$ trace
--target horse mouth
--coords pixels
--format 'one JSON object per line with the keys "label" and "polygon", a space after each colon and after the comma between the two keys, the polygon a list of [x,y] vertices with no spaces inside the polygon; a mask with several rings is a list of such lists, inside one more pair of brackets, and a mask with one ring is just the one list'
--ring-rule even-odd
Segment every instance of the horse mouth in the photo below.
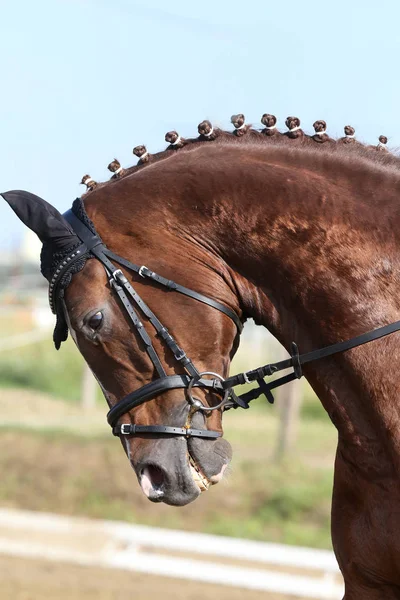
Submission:
{"label": "horse mouth", "polygon": [[204,474],[201,468],[192,456],[187,451],[186,458],[184,480],[186,479],[186,485],[171,488],[168,482],[165,470],[154,464],[150,464],[141,469],[138,476],[139,482],[142,490],[149,500],[153,502],[163,502],[174,505],[184,505],[194,500],[203,492],[208,490],[210,486],[214,484],[213,477],[210,479]]}
{"label": "horse mouth", "polygon": [[204,474],[199,466],[196,462],[194,458],[189,454],[188,455],[189,467],[192,478],[194,482],[197,486],[201,492],[207,491],[212,483]]}
{"label": "horse mouth", "polygon": [[183,506],[192,502],[211,487],[221,481],[232,457],[228,442],[219,442],[218,446],[214,443],[210,444],[201,439],[195,444],[183,444],[182,440],[170,439],[166,440],[162,439],[158,441],[152,446],[146,448],[146,453],[143,461],[135,461],[131,459],[131,463],[137,475],[139,483],[145,495],[151,502],[161,502],[175,506]]}

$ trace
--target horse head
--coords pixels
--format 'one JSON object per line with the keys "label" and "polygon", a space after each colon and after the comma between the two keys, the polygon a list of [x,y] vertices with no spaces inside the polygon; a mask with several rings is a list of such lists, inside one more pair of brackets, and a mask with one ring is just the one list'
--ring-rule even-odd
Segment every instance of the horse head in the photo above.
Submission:
{"label": "horse head", "polygon": [[[237,303],[228,274],[200,247],[188,254],[185,248],[171,245],[166,232],[163,240],[158,227],[137,224],[132,231],[127,222],[121,227],[120,214],[113,203],[114,211],[110,211],[110,200],[96,203],[95,225],[88,216],[81,200],[75,201],[73,210],[63,216],[51,205],[31,193],[16,191],[2,195],[20,218],[42,240],[41,269],[50,286],[50,305],[57,318],[54,339],[57,349],[66,338],[69,331],[100,385],[111,409],[109,418],[114,434],[119,436],[144,493],[152,501],[184,506],[211,485],[219,482],[231,458],[231,446],[222,436],[221,409],[227,393],[216,385],[227,376],[231,356],[236,349],[241,325]],[[152,267],[137,267],[136,262]],[[155,270],[164,274],[157,279]]]}

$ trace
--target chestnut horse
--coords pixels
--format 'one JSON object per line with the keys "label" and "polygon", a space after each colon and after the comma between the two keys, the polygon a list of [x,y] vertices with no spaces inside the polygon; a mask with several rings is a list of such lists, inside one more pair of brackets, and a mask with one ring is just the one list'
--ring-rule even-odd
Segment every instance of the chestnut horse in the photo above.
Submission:
{"label": "chestnut horse", "polygon": [[[400,319],[400,172],[398,158],[343,144],[292,144],[287,139],[269,145],[252,138],[246,143],[193,144],[189,151],[172,152],[165,158],[105,185],[98,185],[84,200],[85,209],[105,244],[117,254],[220,302],[242,318],[250,317],[267,328],[288,349],[295,339],[302,353],[344,340]],[[338,432],[332,513],[333,546],[345,580],[346,600],[400,599],[400,539],[395,532],[400,525],[400,440],[397,361],[400,357],[398,334],[303,367],[305,373]],[[154,368],[137,336],[130,333],[127,315],[110,287],[103,266],[96,260],[88,260],[66,288],[64,301],[69,328],[79,348],[102,387],[110,405],[155,377]],[[196,468],[211,484],[219,481],[232,455],[228,441],[153,435],[123,437],[122,445],[148,498],[180,506],[191,502],[201,493],[189,467],[188,454],[196,464]],[[123,267],[124,274],[201,371],[215,371],[225,377],[238,343],[237,327],[226,314],[183,295],[168,291]],[[146,425],[157,423],[184,426],[189,408],[182,390],[170,390],[141,405],[122,418],[122,422]],[[182,373],[165,346],[145,320],[145,326],[168,374]],[[205,416],[198,411],[193,418],[194,426],[222,432],[221,411],[214,411]],[[198,391],[204,402],[218,402],[217,398]],[[37,232],[46,243],[46,232]]]}

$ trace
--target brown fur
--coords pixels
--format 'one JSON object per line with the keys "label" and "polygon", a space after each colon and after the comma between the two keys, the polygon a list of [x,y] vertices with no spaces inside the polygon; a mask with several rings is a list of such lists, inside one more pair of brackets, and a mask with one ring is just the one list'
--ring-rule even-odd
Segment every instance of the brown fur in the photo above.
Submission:
{"label": "brown fur", "polygon": [[[400,189],[399,159],[387,153],[374,151],[357,144],[316,144],[306,145],[252,143],[234,144],[224,141],[215,145],[193,144],[190,152],[183,150],[105,188],[100,186],[87,197],[86,209],[109,248],[138,264],[145,264],[161,274],[216,299],[267,328],[288,348],[294,338],[303,352],[337,342],[400,319],[400,234],[398,204]],[[399,333],[303,368],[338,432],[332,515],[333,544],[346,584],[346,600],[398,599],[400,586],[400,484],[400,413],[398,403]],[[102,266],[90,260],[83,271],[74,277],[66,296],[69,316],[81,351],[107,391],[110,404],[155,376],[140,343],[127,336],[128,321],[108,286]],[[226,316],[209,307],[149,283],[124,270],[137,289],[199,367],[226,375],[235,346],[236,328]],[[148,460],[170,474],[171,489],[183,482],[170,503],[186,503],[196,496],[187,479],[186,445],[170,440],[131,438],[123,444],[137,473]],[[123,422],[182,424],[186,405],[181,393],[169,392],[124,416]],[[230,457],[226,444],[193,439],[188,441],[189,450],[208,477],[214,475]],[[82,326],[86,315],[100,308],[105,311],[107,324],[96,340]],[[177,370],[165,348],[146,324],[169,374]],[[213,413],[205,421],[210,430],[221,428],[221,415]]]}

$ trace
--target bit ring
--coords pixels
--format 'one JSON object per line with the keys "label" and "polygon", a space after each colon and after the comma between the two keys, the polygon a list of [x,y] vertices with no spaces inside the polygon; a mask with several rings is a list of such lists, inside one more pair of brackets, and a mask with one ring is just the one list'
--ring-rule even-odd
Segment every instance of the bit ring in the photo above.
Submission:
{"label": "bit ring", "polygon": [[205,371],[198,374],[191,379],[187,388],[187,399],[190,405],[200,411],[209,412],[220,409],[227,401],[229,396],[230,390],[225,390],[224,395],[220,403],[215,406],[210,407],[206,406],[197,398],[192,395],[192,390],[194,385],[205,375],[210,375],[222,382],[226,380],[222,376],[217,373],[209,371]]}

